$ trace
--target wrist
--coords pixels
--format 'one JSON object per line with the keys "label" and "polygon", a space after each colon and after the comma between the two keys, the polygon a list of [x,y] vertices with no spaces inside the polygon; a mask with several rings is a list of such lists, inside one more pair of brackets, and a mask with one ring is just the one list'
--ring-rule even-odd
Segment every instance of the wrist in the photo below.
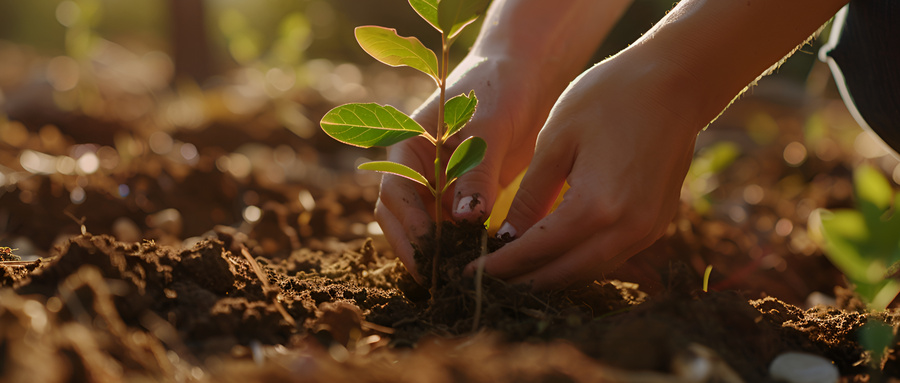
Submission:
{"label": "wrist", "polygon": [[624,12],[632,0],[572,0],[565,6],[542,0],[495,0],[488,11],[478,38],[471,51],[473,55],[495,60],[514,62],[523,73],[528,75],[528,81],[540,80],[549,85],[558,85],[557,95],[579,73],[583,70],[596,49]]}
{"label": "wrist", "polygon": [[751,84],[777,66],[780,61],[789,55],[812,36],[847,0],[798,0],[794,1],[764,0],[748,2],[684,0],[631,47],[635,50],[648,52],[648,59],[663,62],[676,72],[673,76],[683,82],[684,90],[699,102],[692,107],[705,119],[712,120]]}
{"label": "wrist", "polygon": [[686,134],[694,136],[705,127],[727,106],[733,96],[726,96],[713,90],[717,89],[691,68],[680,62],[672,45],[660,44],[635,44],[610,58],[596,65],[580,76],[577,82],[588,76],[600,76],[589,81],[603,85],[595,87],[597,92],[608,93],[610,89],[622,91],[617,98],[623,103],[622,108],[627,108],[631,105],[637,106],[633,113],[642,113],[640,109],[666,115],[659,119],[669,121],[669,127],[681,130]]}

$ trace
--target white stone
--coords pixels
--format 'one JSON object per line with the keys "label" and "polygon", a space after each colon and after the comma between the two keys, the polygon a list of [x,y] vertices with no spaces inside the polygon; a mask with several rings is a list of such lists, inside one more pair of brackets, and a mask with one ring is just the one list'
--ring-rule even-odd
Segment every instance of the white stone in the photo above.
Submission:
{"label": "white stone", "polygon": [[806,353],[796,352],[785,352],[774,359],[770,365],[769,370],[771,376],[775,379],[790,383],[837,383],[840,378],[840,373],[836,366],[829,360],[820,356]]}

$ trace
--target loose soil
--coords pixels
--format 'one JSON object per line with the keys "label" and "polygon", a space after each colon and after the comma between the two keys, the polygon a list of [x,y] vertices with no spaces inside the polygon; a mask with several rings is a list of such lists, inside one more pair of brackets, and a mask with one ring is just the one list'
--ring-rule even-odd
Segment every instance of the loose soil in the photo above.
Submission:
{"label": "loose soil", "polygon": [[[504,243],[484,234],[481,225],[446,223],[438,292],[433,297],[413,280],[372,224],[378,176],[348,170],[364,151],[345,148],[316,133],[303,138],[286,130],[278,118],[279,105],[288,101],[302,106],[307,119],[315,122],[333,102],[312,89],[262,103],[256,112],[241,116],[211,113],[205,123],[193,127],[161,126],[154,114],[162,102],[143,94],[105,100],[110,109],[69,112],[19,98],[50,90],[25,84],[7,96],[7,121],[0,121],[0,162],[6,182],[0,192],[0,245],[9,247],[0,265],[0,382],[128,381],[469,382],[772,382],[767,368],[775,357],[790,350],[816,354],[833,361],[846,381],[889,381],[900,377],[900,337],[884,359],[877,362],[859,343],[860,327],[876,319],[900,328],[898,309],[869,314],[807,234],[806,222],[812,209],[852,206],[850,170],[856,158],[837,143],[848,117],[834,98],[821,100],[807,111],[751,98],[735,105],[705,136],[723,135],[741,148],[741,155],[721,172],[694,176],[718,184],[687,200],[665,236],[618,271],[591,284],[553,292],[537,292],[486,276],[477,279],[460,275],[463,265]],[[45,172],[26,167],[32,155],[67,156],[86,149],[98,157],[100,169],[89,173]],[[748,113],[768,112],[783,132],[763,143],[742,129]],[[815,112],[827,117],[830,143],[817,146],[803,140],[804,121]],[[784,162],[787,143],[807,142],[810,155],[799,165]],[[127,119],[115,118],[115,103],[149,108]],[[433,245],[425,241],[420,250],[422,274],[428,276]],[[701,291],[703,269],[714,265],[709,292]],[[170,146],[168,151],[146,145],[152,138]],[[221,97],[209,89],[207,102]]]}

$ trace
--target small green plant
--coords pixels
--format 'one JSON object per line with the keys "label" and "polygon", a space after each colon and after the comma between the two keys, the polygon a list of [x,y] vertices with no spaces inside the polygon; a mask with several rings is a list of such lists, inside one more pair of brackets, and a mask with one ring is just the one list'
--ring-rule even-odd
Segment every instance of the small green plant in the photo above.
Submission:
{"label": "small green plant", "polygon": [[709,281],[713,267],[712,265],[708,265],[705,270],[703,278],[702,289],[704,292],[708,292],[709,285]]}
{"label": "small green plant", "polygon": [[[843,273],[870,310],[884,310],[900,292],[900,281],[896,279],[900,262],[900,215],[897,211],[900,206],[900,193],[895,194],[888,180],[877,169],[864,165],[856,169],[853,176],[857,209],[818,210],[818,220],[810,223],[814,226],[819,226],[824,240],[826,257]],[[880,357],[892,336],[890,326],[871,319],[861,331],[863,345],[873,352],[873,356]]]}
{"label": "small green plant", "polygon": [[[485,140],[477,137],[469,137],[460,143],[444,165],[443,145],[449,138],[459,132],[474,114],[477,102],[474,91],[446,99],[446,90],[450,47],[462,29],[474,21],[487,7],[489,0],[408,0],[415,11],[441,34],[440,62],[434,51],[427,48],[415,37],[400,37],[395,30],[378,26],[360,26],[355,29],[356,40],[364,50],[377,60],[390,66],[410,66],[430,76],[439,88],[439,105],[435,131],[433,135],[410,117],[392,106],[373,103],[355,103],[338,106],[327,113],[320,122],[322,129],[330,136],[346,144],[367,148],[375,146],[388,146],[415,137],[429,141],[435,148],[434,174],[431,181],[424,175],[405,165],[388,161],[375,161],[362,164],[358,168],[401,176],[427,187],[435,199],[435,241],[440,244],[443,217],[441,201],[444,193],[452,183],[482,161],[486,148]],[[437,267],[440,256],[440,246],[436,246],[432,264],[432,297],[437,287]]]}
{"label": "small green plant", "polygon": [[723,141],[701,149],[691,164],[684,183],[685,194],[683,198],[686,198],[694,210],[702,214],[710,213],[713,203],[709,194],[718,187],[717,176],[730,167],[741,154],[740,147],[733,142]]}

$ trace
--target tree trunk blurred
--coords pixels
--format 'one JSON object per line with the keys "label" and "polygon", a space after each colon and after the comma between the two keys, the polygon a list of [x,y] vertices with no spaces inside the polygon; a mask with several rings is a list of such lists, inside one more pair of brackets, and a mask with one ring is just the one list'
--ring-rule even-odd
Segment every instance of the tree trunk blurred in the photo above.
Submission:
{"label": "tree trunk blurred", "polygon": [[204,4],[203,0],[169,0],[172,32],[171,36],[173,49],[176,80],[180,78],[190,78],[200,83],[211,75],[211,63],[209,46],[206,34]]}

